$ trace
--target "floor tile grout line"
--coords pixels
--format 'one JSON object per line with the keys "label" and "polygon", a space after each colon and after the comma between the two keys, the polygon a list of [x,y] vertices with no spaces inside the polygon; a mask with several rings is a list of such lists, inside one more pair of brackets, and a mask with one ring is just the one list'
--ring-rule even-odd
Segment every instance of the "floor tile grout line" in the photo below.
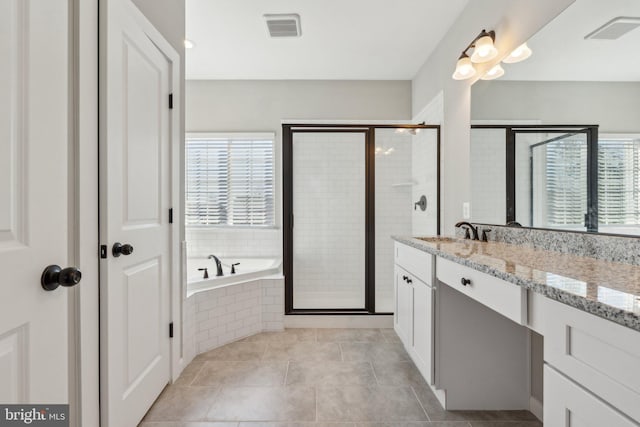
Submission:
{"label": "floor tile grout line", "polygon": [[187,387],[191,387],[202,371],[207,363],[209,362],[207,361],[205,361],[194,376],[194,377],[187,385]]}
{"label": "floor tile grout line", "polygon": [[387,338],[385,334],[382,332],[382,328],[379,328],[379,331],[383,338],[383,340],[385,343],[389,343],[390,342]]}
{"label": "floor tile grout line", "polygon": [[290,364],[290,360],[288,360],[286,366],[286,368],[285,373],[283,386],[286,386],[287,384],[287,378]]}
{"label": "floor tile grout line", "polygon": [[431,422],[431,419],[428,413],[424,407],[424,406],[418,397],[413,385],[410,386],[412,392],[421,408],[425,414],[428,422]]}

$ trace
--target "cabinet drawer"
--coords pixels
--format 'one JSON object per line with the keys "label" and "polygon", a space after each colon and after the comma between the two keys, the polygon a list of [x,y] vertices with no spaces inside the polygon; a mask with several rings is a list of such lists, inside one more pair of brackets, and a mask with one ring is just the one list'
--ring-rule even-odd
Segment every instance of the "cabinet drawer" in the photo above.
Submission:
{"label": "cabinet drawer", "polygon": [[545,317],[543,328],[544,340],[544,361],[635,420],[640,422],[640,336],[640,332],[622,326],[609,321],[549,299],[535,297],[535,311],[543,310]]}
{"label": "cabinet drawer", "polygon": [[562,375],[548,365],[544,365],[544,427],[576,427],[594,426],[638,427],[635,423],[607,404]]}
{"label": "cabinet drawer", "polygon": [[434,256],[430,254],[397,242],[395,245],[395,263],[399,265],[406,270],[430,286],[433,286],[433,270]]}
{"label": "cabinet drawer", "polygon": [[[527,320],[527,293],[525,288],[513,284],[451,261],[438,257],[436,263],[436,274],[438,279],[449,286],[457,290],[519,324],[525,325]],[[466,279],[466,286],[461,283],[462,279]]]}

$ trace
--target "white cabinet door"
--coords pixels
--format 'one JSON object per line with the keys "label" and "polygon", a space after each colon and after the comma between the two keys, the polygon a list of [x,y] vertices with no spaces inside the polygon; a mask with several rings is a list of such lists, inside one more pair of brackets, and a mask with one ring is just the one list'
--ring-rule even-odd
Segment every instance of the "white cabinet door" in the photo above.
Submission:
{"label": "white cabinet door", "polygon": [[562,375],[545,363],[544,372],[544,427],[601,427],[605,426],[628,427],[637,427],[638,425],[601,400]]}
{"label": "white cabinet door", "polygon": [[69,127],[72,108],[69,84],[71,39],[68,0],[27,1],[23,0],[2,0],[0,4],[0,91],[2,98],[0,105],[0,268],[2,275],[0,282],[0,402],[4,404],[19,403],[68,404],[68,301],[70,289],[60,287],[52,291],[45,291],[41,285],[41,275],[47,265],[56,264],[64,268],[69,266],[69,212],[71,204],[68,195],[70,184],[68,162],[72,137]]}
{"label": "white cabinet door", "polygon": [[433,343],[434,331],[433,288],[414,278],[413,289],[413,335],[412,356],[417,366],[427,382],[433,385]]}
{"label": "white cabinet door", "polygon": [[395,330],[407,349],[413,345],[412,340],[413,308],[413,288],[412,284],[408,282],[409,278],[409,274],[401,268],[396,265],[395,272],[396,294],[396,315]]}

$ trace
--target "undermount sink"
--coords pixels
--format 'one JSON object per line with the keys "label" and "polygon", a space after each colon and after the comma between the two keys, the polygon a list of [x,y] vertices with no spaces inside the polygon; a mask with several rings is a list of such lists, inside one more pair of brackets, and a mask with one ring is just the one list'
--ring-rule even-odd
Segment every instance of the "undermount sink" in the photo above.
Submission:
{"label": "undermount sink", "polygon": [[450,237],[440,236],[434,236],[432,237],[417,237],[417,239],[422,240],[426,242],[433,243],[457,243],[461,241],[462,239]]}

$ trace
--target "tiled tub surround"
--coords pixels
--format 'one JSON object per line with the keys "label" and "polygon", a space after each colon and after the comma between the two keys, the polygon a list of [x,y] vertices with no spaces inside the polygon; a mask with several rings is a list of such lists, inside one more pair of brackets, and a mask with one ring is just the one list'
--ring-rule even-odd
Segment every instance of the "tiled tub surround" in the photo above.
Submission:
{"label": "tiled tub surround", "polygon": [[[549,298],[636,330],[640,331],[640,266],[526,246],[494,241],[482,242],[459,239],[453,241],[429,242],[415,238],[401,237],[393,237],[396,241],[469,267],[526,288]],[[553,247],[554,239],[549,239],[549,247]],[[520,230],[526,232],[531,230]]]}
{"label": "tiled tub surround", "polygon": [[186,304],[186,333],[185,342],[188,350],[187,354],[195,355],[263,331],[281,331],[284,327],[284,280],[280,274],[246,282],[222,286],[194,293],[188,296]]}
{"label": "tiled tub surround", "polygon": [[281,258],[282,248],[282,233],[280,229],[275,228],[198,227],[186,226],[187,253],[189,258],[205,258],[212,253],[220,258],[264,258],[268,257]]}

